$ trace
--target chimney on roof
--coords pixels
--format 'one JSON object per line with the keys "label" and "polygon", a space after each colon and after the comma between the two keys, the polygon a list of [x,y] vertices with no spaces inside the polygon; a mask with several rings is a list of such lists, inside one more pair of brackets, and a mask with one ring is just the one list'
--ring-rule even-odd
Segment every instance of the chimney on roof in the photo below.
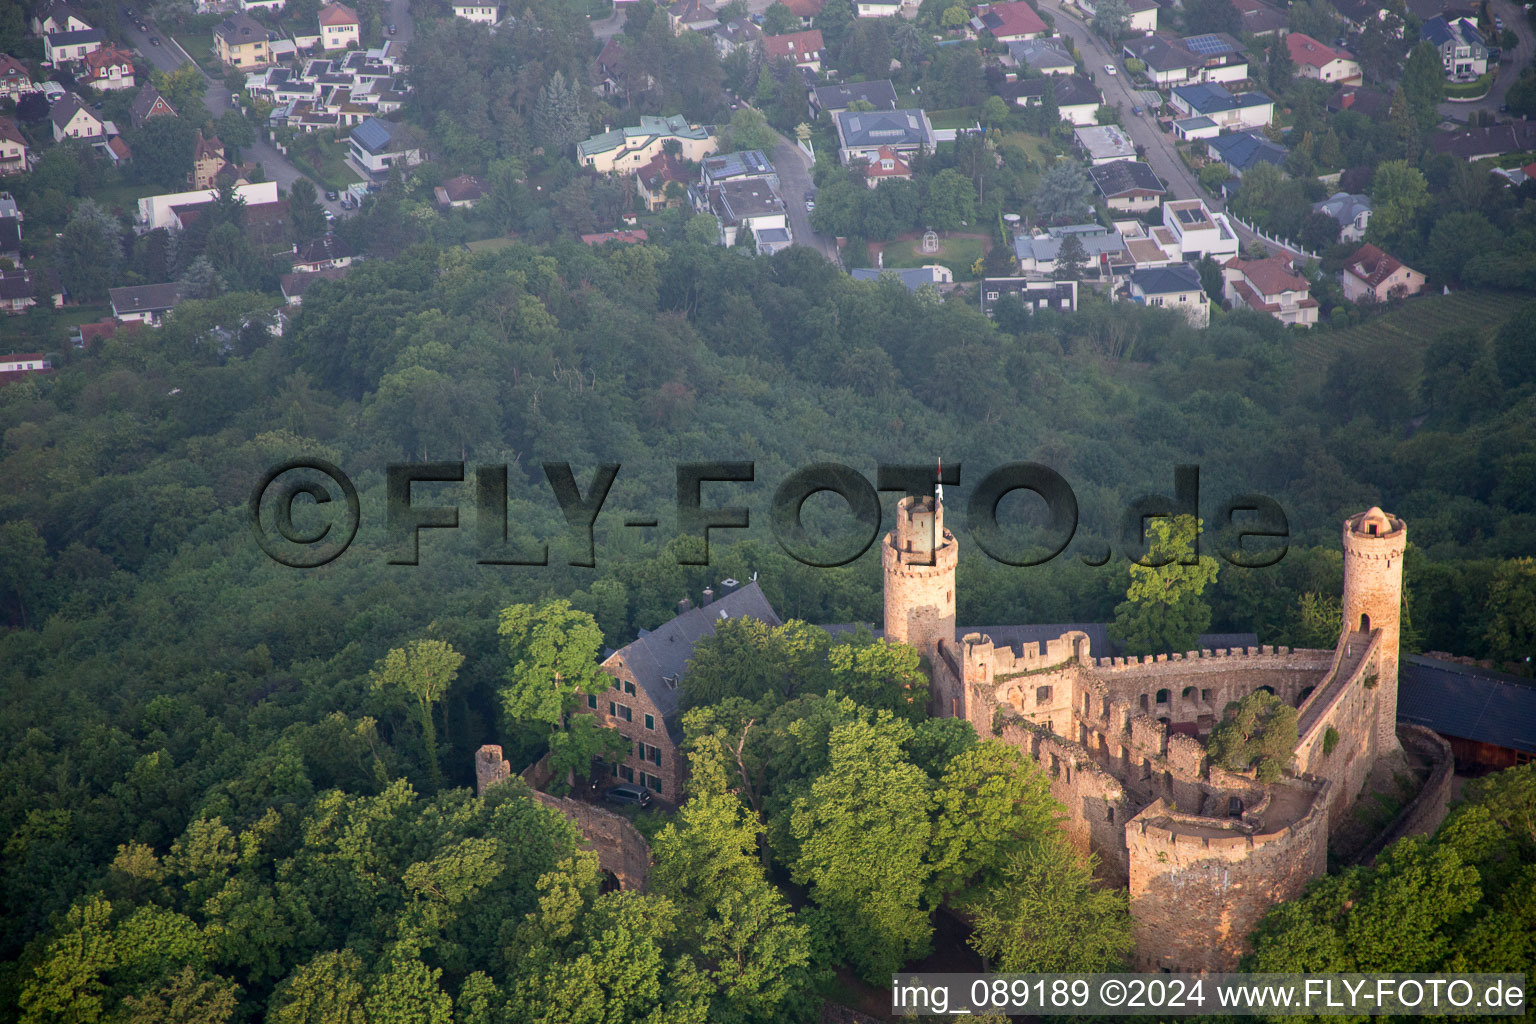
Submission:
{"label": "chimney on roof", "polygon": [[683,614],[691,610],[693,606],[691,599],[685,597],[677,602],[677,611],[679,615]]}
{"label": "chimney on roof", "polygon": [[740,582],[733,578],[728,578],[721,581],[721,596],[723,597],[736,591],[741,586]]}
{"label": "chimney on roof", "polygon": [[703,590],[702,597],[701,607],[707,606],[713,602],[716,593],[712,587],[707,587]]}

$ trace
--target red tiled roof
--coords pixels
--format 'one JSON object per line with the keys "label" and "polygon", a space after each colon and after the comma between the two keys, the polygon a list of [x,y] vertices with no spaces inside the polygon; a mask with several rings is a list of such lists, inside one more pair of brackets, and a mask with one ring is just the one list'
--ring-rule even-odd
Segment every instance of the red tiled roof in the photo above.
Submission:
{"label": "red tiled roof", "polygon": [[1274,256],[1261,260],[1247,261],[1234,257],[1226,263],[1226,267],[1238,270],[1249,283],[1264,295],[1275,295],[1288,291],[1308,292],[1309,284],[1305,278],[1293,272],[1289,258],[1282,256]]}
{"label": "red tiled roof", "polygon": [[1303,64],[1320,69],[1335,60],[1354,60],[1353,56],[1347,52],[1333,48],[1309,36],[1296,32],[1289,32],[1284,39],[1292,59],[1298,66]]}
{"label": "red tiled roof", "polygon": [[13,57],[0,52],[0,75],[9,80],[19,80],[31,81],[31,76],[26,67]]}
{"label": "red tiled roof", "polygon": [[637,170],[637,176],[648,186],[657,181],[686,183],[691,180],[692,176],[679,160],[670,154],[663,152]]}
{"label": "red tiled roof", "polygon": [[771,60],[786,57],[796,60],[819,55],[824,48],[822,33],[818,28],[806,31],[766,37],[763,42],[765,55]]}
{"label": "red tiled roof", "polygon": [[[881,146],[878,151],[877,159],[870,164],[866,173],[866,177],[878,179],[888,177],[908,177],[911,173],[909,165],[892,148]],[[883,169],[882,164],[886,160],[894,160],[894,167],[889,170]]]}
{"label": "red tiled roof", "polygon": [[1365,244],[1351,256],[1345,267],[1347,271],[1368,284],[1373,289],[1382,283],[1405,266],[1401,261],[1372,244]]}
{"label": "red tiled roof", "polygon": [[127,65],[131,70],[132,66],[132,54],[107,46],[103,46],[94,51],[86,54],[84,59],[88,67],[91,77],[105,77],[105,73],[113,67]]}
{"label": "red tiled roof", "polygon": [[984,18],[988,15],[994,15],[998,24],[987,26],[995,37],[1037,34],[1047,32],[1047,26],[1029,4],[1023,0],[973,8],[973,13]]}
{"label": "red tiled roof", "polygon": [[319,11],[319,24],[323,26],[360,25],[357,13],[348,6],[338,3],[329,3]]}
{"label": "red tiled roof", "polygon": [[25,148],[29,145],[20,132],[14,120],[10,117],[0,116],[0,138],[21,145]]}
{"label": "red tiled roof", "polygon": [[120,162],[132,159],[132,152],[129,146],[121,138],[115,136],[107,141],[107,145],[115,157]]}
{"label": "red tiled roof", "polygon": [[616,241],[631,244],[645,243],[648,239],[645,229],[632,229],[634,230],[615,231],[581,235],[581,240],[586,244],[594,246],[601,245],[610,241]]}
{"label": "red tiled roof", "polygon": [[[1282,307],[1279,303],[1268,303],[1243,280],[1233,282],[1234,289],[1249,307],[1259,312],[1272,313],[1281,311]],[[1310,308],[1318,305],[1317,301],[1309,296],[1297,301],[1296,306],[1300,308]]]}
{"label": "red tiled roof", "polygon": [[820,14],[824,5],[824,0],[783,0],[792,13],[801,18],[813,18]]}

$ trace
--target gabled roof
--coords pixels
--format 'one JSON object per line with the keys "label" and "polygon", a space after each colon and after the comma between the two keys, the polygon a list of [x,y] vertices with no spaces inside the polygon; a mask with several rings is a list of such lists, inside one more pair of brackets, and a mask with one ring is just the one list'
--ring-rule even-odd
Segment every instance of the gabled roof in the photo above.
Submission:
{"label": "gabled roof", "polygon": [[636,177],[648,187],[669,182],[684,184],[690,181],[692,176],[681,160],[666,152],[661,152],[637,170]]}
{"label": "gabled roof", "polygon": [[327,234],[311,241],[299,248],[294,257],[295,265],[310,264],[352,257],[354,252],[350,245],[339,235],[332,233]]}
{"label": "gabled roof", "polygon": [[350,133],[351,137],[372,154],[403,151],[416,147],[416,142],[407,128],[401,124],[370,117],[354,127]]}
{"label": "gabled roof", "polygon": [[1053,40],[1029,39],[1008,42],[1009,53],[1015,60],[1033,69],[1042,70],[1050,68],[1075,67],[1075,59]]}
{"label": "gabled roof", "polygon": [[1204,58],[1197,55],[1180,41],[1159,35],[1131,38],[1123,44],[1123,49],[1145,63],[1152,71],[1165,72],[1202,67],[1207,63]]}
{"label": "gabled roof", "polygon": [[131,70],[133,63],[133,58],[131,53],[109,46],[104,46],[85,55],[84,61],[90,72],[94,75],[99,75],[113,67],[127,65]]}
{"label": "gabled roof", "polygon": [[1219,83],[1192,83],[1173,87],[1172,93],[1181,99],[1196,113],[1208,114],[1249,107],[1262,106],[1273,102],[1268,96],[1258,93],[1233,94]]}
{"label": "gabled roof", "polygon": [[1287,151],[1281,146],[1260,135],[1248,132],[1222,134],[1205,140],[1209,148],[1216,153],[1221,161],[1238,171],[1245,171],[1262,162],[1283,168],[1287,158]]}
{"label": "gabled roof", "polygon": [[0,138],[21,145],[24,149],[28,148],[28,144],[19,129],[14,119],[7,116],[0,116]]}
{"label": "gabled roof", "polygon": [[878,80],[858,83],[839,84],[816,87],[813,91],[816,106],[823,110],[845,109],[854,101],[862,100],[869,103],[877,110],[894,110],[898,99],[891,80]]}
{"label": "gabled roof", "polygon": [[1342,224],[1351,224],[1363,213],[1369,213],[1372,208],[1370,198],[1363,194],[1353,194],[1342,192],[1337,192],[1312,207],[1313,212],[1323,213]]}
{"label": "gabled roof", "polygon": [[1363,26],[1369,21],[1378,19],[1383,8],[1377,0],[1330,0],[1331,4],[1341,17],[1352,25]]}
{"label": "gabled roof", "polygon": [[1176,263],[1165,267],[1145,268],[1134,270],[1131,275],[1131,281],[1137,290],[1148,295],[1181,293],[1201,290],[1203,286],[1198,271],[1187,263]]}
{"label": "gabled roof", "polygon": [[181,300],[182,286],[178,281],[158,284],[133,286],[109,289],[109,296],[114,312],[119,316],[130,313],[145,313],[162,312],[172,308]]}
{"label": "gabled roof", "polygon": [[1421,37],[1438,47],[1449,44],[1457,46],[1486,46],[1486,41],[1471,19],[1451,18],[1441,15],[1425,20],[1421,26]]}
{"label": "gabled roof", "polygon": [[1038,14],[1023,0],[1014,0],[1014,2],[1000,3],[972,8],[983,28],[997,38],[1025,35],[1036,35],[1046,33],[1047,27]]}
{"label": "gabled roof", "polygon": [[1041,98],[1049,88],[1058,107],[1083,106],[1089,105],[1096,106],[1102,103],[1102,96],[1097,87],[1084,76],[1077,74],[1021,79],[1006,88],[1015,97]]}
{"label": "gabled roof", "polygon": [[775,36],[768,36],[763,39],[764,55],[770,60],[785,58],[796,60],[819,57],[825,47],[821,31],[817,29]]}
{"label": "gabled roof", "polygon": [[176,111],[152,84],[147,84],[139,90],[130,107],[130,116],[133,124],[138,125],[153,116],[178,116]]}
{"label": "gabled roof", "polygon": [[1309,292],[1309,281],[1293,271],[1291,259],[1282,254],[1259,260],[1244,260],[1236,256],[1226,262],[1225,267],[1238,271],[1261,295],[1268,296],[1290,291]]}
{"label": "gabled roof", "polygon": [[1374,289],[1405,266],[1401,261],[1372,244],[1366,244],[1354,253],[1345,264],[1345,271],[1360,279]]}
{"label": "gabled roof", "polygon": [[1288,18],[1284,11],[1258,0],[1232,0],[1233,6],[1240,12],[1242,32],[1261,35],[1287,30]]}
{"label": "gabled roof", "polygon": [[824,4],[824,0],[784,0],[792,13],[801,18],[813,18],[820,14]]}
{"label": "gabled roof", "polygon": [[1452,131],[1437,132],[1432,136],[1431,148],[1438,153],[1446,153],[1467,160],[1536,148],[1536,122],[1521,120],[1509,123]]}
{"label": "gabled roof", "polygon": [[1399,667],[1398,700],[1398,719],[1423,725],[1445,735],[1510,749],[1536,752],[1536,689],[1529,680],[1500,672],[1410,654],[1404,656]]}
{"label": "gabled roof", "polygon": [[1345,51],[1334,48],[1302,33],[1292,31],[1287,34],[1284,40],[1292,60],[1298,65],[1304,65],[1320,69],[1335,61],[1354,61],[1353,55]]}
{"label": "gabled roof", "polygon": [[[889,148],[882,146],[878,151],[875,160],[869,163],[865,173],[867,178],[877,180],[884,178],[891,178],[910,177],[911,173],[910,167],[900,154]],[[889,161],[893,164],[889,170],[884,167],[885,161]]]}
{"label": "gabled roof", "polygon": [[102,119],[82,104],[74,94],[67,94],[55,103],[50,112],[50,116],[54,124],[61,129],[65,129],[76,114],[83,111],[90,118],[100,124]]}
{"label": "gabled roof", "polygon": [[936,285],[940,283],[940,271],[947,269],[933,265],[928,265],[921,267],[893,268],[860,268],[851,270],[850,275],[854,280],[869,281],[879,281],[888,277],[898,280],[910,291],[915,291],[926,285]]}
{"label": "gabled roof", "polygon": [[459,175],[442,183],[436,190],[449,202],[459,202],[474,201],[484,197],[489,190],[481,179],[468,175]]}
{"label": "gabled roof", "polygon": [[1107,199],[1139,191],[1166,193],[1166,188],[1149,165],[1138,161],[1128,160],[1118,160],[1088,167],[1088,172],[1101,194]]}
{"label": "gabled roof", "polygon": [[695,645],[701,640],[714,635],[719,624],[730,619],[751,618],[775,627],[783,624],[755,581],[715,599],[712,603],[686,611],[609,655],[602,664],[607,668],[621,660],[665,720],[670,732],[680,733],[680,723],[677,719],[686,683],[686,675]]}
{"label": "gabled roof", "polygon": [[99,42],[105,38],[100,30],[93,28],[56,33],[48,33],[47,40],[53,47],[60,47],[91,42]]}
{"label": "gabled roof", "polygon": [[344,4],[332,2],[320,9],[318,19],[321,26],[330,27],[347,25],[358,26],[360,22],[357,12]]}
{"label": "gabled roof", "polygon": [[7,54],[0,53],[0,80],[6,83],[21,82],[31,82],[31,76],[27,69],[21,62]]}

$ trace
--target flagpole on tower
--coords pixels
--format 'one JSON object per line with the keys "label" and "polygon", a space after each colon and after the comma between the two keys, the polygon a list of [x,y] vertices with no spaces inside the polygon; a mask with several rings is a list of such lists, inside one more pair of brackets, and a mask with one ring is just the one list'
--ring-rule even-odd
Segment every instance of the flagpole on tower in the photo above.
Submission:
{"label": "flagpole on tower", "polygon": [[942,457],[938,457],[936,488],[936,505],[942,505]]}

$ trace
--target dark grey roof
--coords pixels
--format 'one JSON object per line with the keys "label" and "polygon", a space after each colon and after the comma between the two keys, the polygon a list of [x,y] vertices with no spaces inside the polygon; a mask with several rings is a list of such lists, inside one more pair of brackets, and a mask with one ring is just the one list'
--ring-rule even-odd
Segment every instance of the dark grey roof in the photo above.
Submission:
{"label": "dark grey roof", "polygon": [[1165,193],[1165,188],[1150,166],[1142,162],[1130,160],[1119,160],[1089,167],[1088,173],[1103,196],[1107,198],[1125,194],[1135,190],[1148,190]]}
{"label": "dark grey roof", "polygon": [[120,316],[126,313],[161,312],[172,308],[180,301],[182,289],[180,282],[170,282],[157,284],[132,286],[109,289],[109,297],[115,314]]}
{"label": "dark grey roof", "polygon": [[914,291],[926,285],[936,285],[933,271],[927,267],[914,267],[910,268],[862,268],[850,270],[852,279],[864,281],[878,281],[887,276],[892,277],[899,281],[910,291]]}
{"label": "dark grey roof", "polygon": [[870,147],[884,145],[895,147],[928,147],[932,141],[929,131],[929,122],[921,109],[903,109],[899,110],[867,112],[841,112],[834,115],[844,147]]}
{"label": "dark grey roof", "polygon": [[674,740],[681,740],[681,725],[678,713],[682,695],[682,685],[695,644],[700,640],[714,635],[718,623],[726,619],[752,618],[776,627],[783,623],[754,580],[708,604],[683,613],[638,638],[610,656],[622,658],[651,701],[662,715]]}
{"label": "dark grey roof", "polygon": [[863,100],[872,104],[876,110],[895,110],[897,97],[892,83],[888,79],[858,83],[852,83],[817,87],[813,90],[815,107],[824,110],[844,110],[855,100]]}
{"label": "dark grey roof", "polygon": [[1536,752],[1536,688],[1529,680],[1499,672],[1408,654],[1399,666],[1398,719],[1423,725],[1445,735],[1527,752]]}
{"label": "dark grey roof", "polygon": [[55,47],[60,47],[91,42],[99,42],[103,40],[104,36],[100,29],[91,28],[58,33],[48,33],[48,41]]}
{"label": "dark grey roof", "polygon": [[255,42],[266,42],[268,37],[267,30],[250,16],[239,12],[231,14],[215,28],[214,34],[223,37],[229,45],[243,45]]}
{"label": "dark grey roof", "polygon": [[19,253],[21,248],[21,233],[20,222],[18,218],[5,217],[0,219],[0,253]]}
{"label": "dark grey roof", "polygon": [[371,153],[376,154],[388,151],[391,140],[391,132],[384,122],[370,117],[363,121],[352,129],[351,137]]}
{"label": "dark grey roof", "polygon": [[1154,35],[1130,39],[1123,44],[1124,51],[1145,62],[1151,70],[1161,72],[1202,67],[1206,59],[1195,54],[1181,43],[1161,36]]}
{"label": "dark grey roof", "polygon": [[1013,95],[1028,97],[1043,97],[1045,89],[1049,87],[1058,106],[1095,105],[1102,103],[1102,97],[1096,86],[1081,74],[1051,76],[1034,79],[1024,79],[1013,84]]}
{"label": "dark grey roof", "polygon": [[[1065,633],[1074,631],[1083,632],[1089,637],[1091,654],[1093,658],[1118,656],[1121,651],[1108,639],[1108,623],[1067,623],[1059,624],[972,626],[956,627],[956,641],[971,633],[979,633],[990,637],[995,646],[1005,646],[1018,650],[1022,644],[1038,644],[1057,639]],[[1202,634],[1197,642],[1202,649],[1225,649],[1258,646],[1257,634],[1249,633]],[[883,629],[872,628],[868,623],[843,623],[820,627],[834,635],[856,632],[861,629],[868,629],[877,637],[883,637]]]}
{"label": "dark grey roof", "polygon": [[1198,270],[1186,263],[1180,263],[1162,267],[1137,269],[1132,273],[1131,279],[1136,288],[1148,295],[1181,293],[1200,290],[1202,285]]}

